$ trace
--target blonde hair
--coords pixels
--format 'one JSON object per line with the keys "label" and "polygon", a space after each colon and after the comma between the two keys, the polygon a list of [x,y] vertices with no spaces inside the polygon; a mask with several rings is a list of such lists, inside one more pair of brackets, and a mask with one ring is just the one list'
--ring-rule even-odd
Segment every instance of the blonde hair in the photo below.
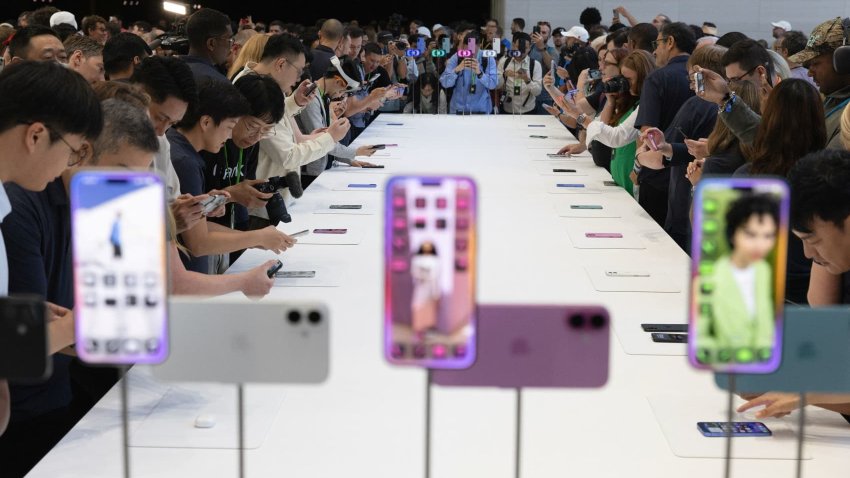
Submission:
{"label": "blonde hair", "polygon": [[266,35],[254,35],[246,41],[240,50],[236,59],[228,72],[228,78],[232,78],[244,68],[248,63],[253,62],[257,63],[260,62],[264,49],[270,37]]}
{"label": "blonde hair", "polygon": [[841,138],[842,143],[845,149],[850,150],[850,105],[844,108],[841,118],[840,130]]}

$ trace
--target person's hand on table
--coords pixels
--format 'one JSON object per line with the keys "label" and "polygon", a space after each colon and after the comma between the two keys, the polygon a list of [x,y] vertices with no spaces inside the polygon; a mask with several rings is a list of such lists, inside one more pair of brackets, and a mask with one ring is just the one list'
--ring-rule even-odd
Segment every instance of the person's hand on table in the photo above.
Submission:
{"label": "person's hand on table", "polygon": [[357,148],[355,155],[360,156],[371,157],[377,150],[371,145],[364,145],[366,146],[361,146]]}
{"label": "person's hand on table", "polygon": [[588,149],[584,143],[576,143],[574,144],[567,145],[560,149],[557,154],[568,154],[570,155],[584,153]]}
{"label": "person's hand on table", "polygon": [[259,266],[243,273],[241,292],[246,296],[250,298],[258,299],[267,295],[271,290],[274,284],[274,277],[268,278],[268,270],[277,263],[275,260],[270,260]]}
{"label": "person's hand on table", "polygon": [[764,408],[756,413],[755,417],[759,419],[772,418],[780,418],[786,416],[796,409],[800,407],[800,394],[788,393],[769,392],[752,399],[739,407],[736,412],[741,413],[760,406],[764,406]]}
{"label": "person's hand on table", "polygon": [[237,184],[224,189],[230,194],[231,201],[242,205],[250,209],[263,208],[266,206],[267,202],[274,195],[271,193],[262,193],[253,186],[267,182],[265,179],[256,179],[254,180],[244,180]]}
{"label": "person's hand on table", "polygon": [[375,164],[365,161],[364,161],[355,160],[351,162],[351,166],[354,167],[361,167],[359,168],[366,167],[371,167],[376,166]]}

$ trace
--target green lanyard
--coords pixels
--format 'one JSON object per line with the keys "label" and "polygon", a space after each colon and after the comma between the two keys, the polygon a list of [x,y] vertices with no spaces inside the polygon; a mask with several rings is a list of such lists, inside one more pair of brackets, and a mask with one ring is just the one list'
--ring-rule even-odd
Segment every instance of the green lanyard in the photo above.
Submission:
{"label": "green lanyard", "polygon": [[[244,149],[240,148],[239,151],[239,156],[237,164],[236,177],[236,182],[234,183],[232,177],[229,181],[231,187],[241,182],[241,173],[243,161]],[[231,205],[230,212],[230,228],[235,230],[235,205]],[[224,149],[224,153],[226,168],[230,169],[228,157],[227,148],[225,145]]]}

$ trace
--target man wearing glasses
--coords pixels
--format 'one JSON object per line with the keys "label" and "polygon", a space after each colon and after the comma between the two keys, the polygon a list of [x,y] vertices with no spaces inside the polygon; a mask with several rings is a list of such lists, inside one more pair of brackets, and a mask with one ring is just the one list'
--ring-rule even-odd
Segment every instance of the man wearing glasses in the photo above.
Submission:
{"label": "man wearing glasses", "polygon": [[768,95],[774,85],[778,84],[779,78],[775,71],[773,60],[767,50],[751,38],[734,43],[723,56],[721,61],[725,69],[726,75],[730,83],[744,81],[750,81],[762,95],[762,105],[766,100]]}
{"label": "man wearing glasses", "polygon": [[[664,25],[652,45],[658,69],[649,75],[645,81],[640,96],[640,109],[634,126],[644,131],[654,127],[666,131],[681,107],[694,94],[689,85],[689,75],[687,69],[688,58],[695,48],[696,42],[693,31],[685,23],[677,22]],[[638,198],[640,205],[663,227],[666,221],[670,173],[668,169],[654,170],[641,168],[637,162],[635,170],[640,188]]]}
{"label": "man wearing glasses", "polygon": [[228,81],[222,70],[222,66],[226,63],[232,43],[232,32],[230,20],[228,16],[216,10],[208,8],[202,8],[190,16],[186,25],[186,34],[188,38],[190,47],[188,55],[182,58],[188,64],[197,82],[206,77],[222,81]]}

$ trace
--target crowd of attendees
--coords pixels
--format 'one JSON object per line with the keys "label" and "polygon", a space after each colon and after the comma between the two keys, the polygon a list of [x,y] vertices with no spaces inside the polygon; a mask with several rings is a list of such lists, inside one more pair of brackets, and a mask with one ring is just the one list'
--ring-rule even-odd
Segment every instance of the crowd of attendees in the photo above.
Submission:
{"label": "crowd of attendees", "polygon": [[[176,26],[138,21],[125,28],[118,18],[83,17],[47,6],[0,25],[0,182],[0,294],[38,294],[48,302],[53,375],[41,384],[0,383],[0,462],[4,476],[22,476],[70,429],[117,380],[116,372],[86,367],[73,357],[73,291],[68,192],[70,176],[82,167],[119,167],[157,170],[166,180],[173,236],[168,244],[172,293],[213,296],[238,291],[255,298],[269,293],[273,283],[266,273],[270,263],[240,274],[221,274],[246,248],[260,248],[281,253],[298,243],[275,227],[280,219],[265,206],[275,194],[254,187],[273,177],[286,178],[279,192],[287,199],[334,165],[366,166],[374,148],[349,146],[379,113],[438,114],[552,114],[580,140],[561,149],[560,154],[590,153],[684,251],[691,252],[691,190],[705,175],[782,176],[792,187],[792,231],[787,268],[787,301],[818,306],[850,303],[850,75],[833,62],[833,52],[846,43],[842,18],[827,19],[808,36],[783,21],[773,23],[773,44],[735,32],[721,32],[716,24],[688,25],[661,15],[642,23],[621,6],[607,27],[595,7],[583,11],[576,26],[554,28],[545,20],[529,26],[519,17],[506,29],[492,18],[480,26],[465,22],[428,26],[417,20],[365,25],[328,19],[309,27],[275,21],[266,24],[247,18],[236,21],[213,9],[200,9]],[[760,416],[779,416],[799,405],[796,395],[767,393],[744,406],[767,405]],[[811,395],[807,402],[850,415],[850,397]],[[204,216],[200,203],[213,195],[225,195],[227,204]],[[705,78],[698,90],[694,74]]]}

